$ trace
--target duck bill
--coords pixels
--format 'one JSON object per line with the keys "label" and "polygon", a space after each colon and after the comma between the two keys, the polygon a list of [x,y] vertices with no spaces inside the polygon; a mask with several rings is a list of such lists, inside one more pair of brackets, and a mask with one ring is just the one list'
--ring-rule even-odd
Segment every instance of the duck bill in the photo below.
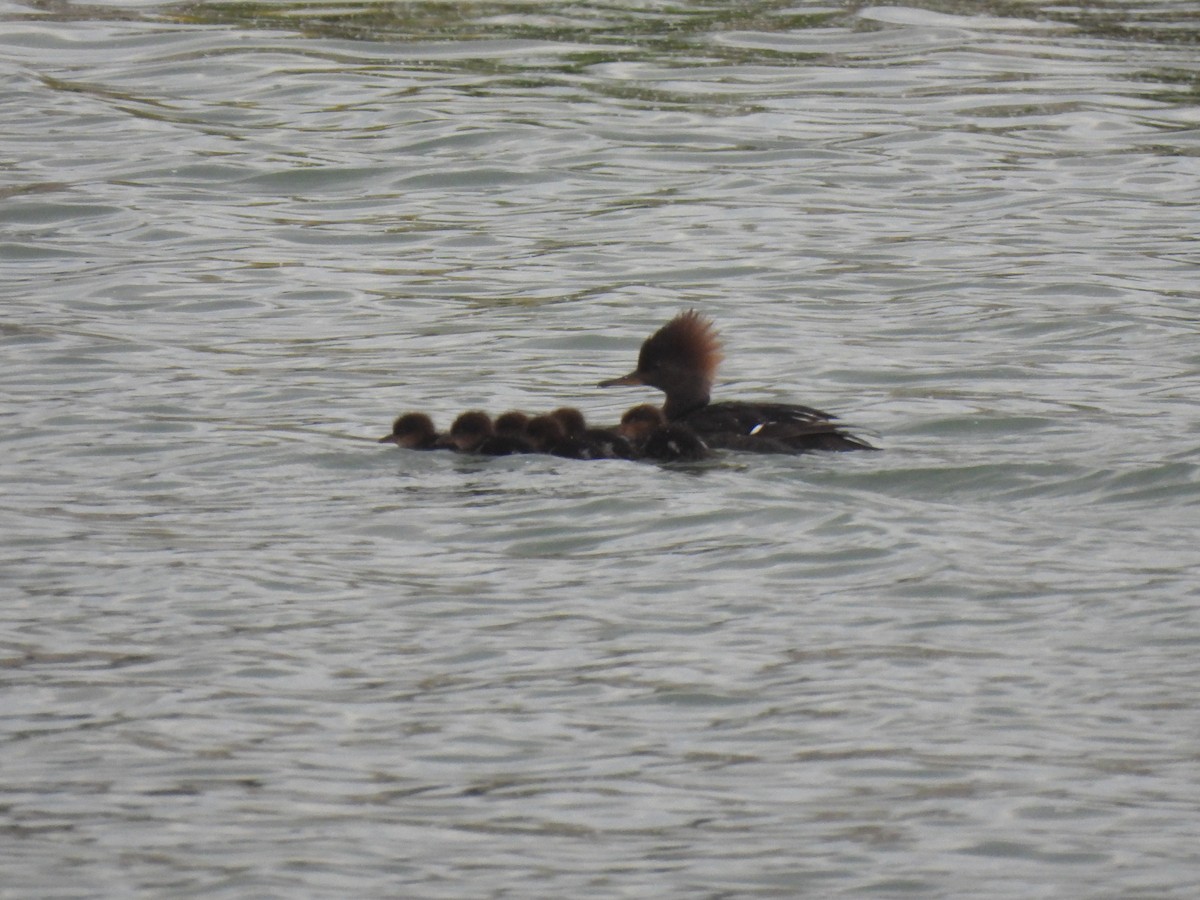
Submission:
{"label": "duck bill", "polygon": [[639,372],[635,371],[624,376],[617,378],[603,381],[598,384],[598,387],[603,388],[618,386],[640,386],[645,384]]}
{"label": "duck bill", "polygon": [[395,435],[390,434],[381,438],[376,442],[380,443],[397,443],[397,439]]}

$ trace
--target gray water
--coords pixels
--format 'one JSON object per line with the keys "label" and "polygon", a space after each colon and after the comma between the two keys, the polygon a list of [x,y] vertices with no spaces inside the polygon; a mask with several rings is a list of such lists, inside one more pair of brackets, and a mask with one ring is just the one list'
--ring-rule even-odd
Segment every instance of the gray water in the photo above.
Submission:
{"label": "gray water", "polygon": [[[633,897],[1194,898],[1200,890],[1199,344],[1200,3],[829,3],[565,2],[340,4],[4,3],[0,8],[1,422],[0,897]],[[374,443],[398,412],[424,408],[444,427],[460,410],[579,406],[600,423],[653,394],[593,387],[632,368],[641,339],[688,306],[714,317],[727,346],[716,395],[802,401],[835,411],[884,453],[724,458],[695,467],[413,453]]]}

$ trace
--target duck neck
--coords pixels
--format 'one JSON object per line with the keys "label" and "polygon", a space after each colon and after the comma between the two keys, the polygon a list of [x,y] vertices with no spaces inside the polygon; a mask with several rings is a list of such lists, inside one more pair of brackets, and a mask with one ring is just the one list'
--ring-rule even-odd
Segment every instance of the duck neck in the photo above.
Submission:
{"label": "duck neck", "polygon": [[708,405],[710,398],[709,387],[705,384],[699,384],[694,387],[683,389],[675,388],[667,393],[662,412],[668,421],[679,420],[694,411]]}

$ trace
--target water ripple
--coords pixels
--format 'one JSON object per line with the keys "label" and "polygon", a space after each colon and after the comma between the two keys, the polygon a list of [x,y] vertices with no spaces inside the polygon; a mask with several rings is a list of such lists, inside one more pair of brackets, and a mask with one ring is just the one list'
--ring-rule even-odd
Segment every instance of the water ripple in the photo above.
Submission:
{"label": "water ripple", "polygon": [[[1196,604],[1197,415],[1195,2],[1080,6],[549,3],[7,5],[0,8],[6,183],[0,187],[0,255],[5,261],[3,456],[5,747],[5,888],[20,895],[578,896],[1191,896],[1194,891]],[[694,305],[717,318],[727,343],[718,395],[793,398],[835,411],[886,449],[880,455],[724,458],[696,467],[403,452],[374,443],[397,411],[423,407],[444,427],[459,410],[580,406],[599,422],[650,396],[592,387],[633,364],[640,340],[675,311]]]}

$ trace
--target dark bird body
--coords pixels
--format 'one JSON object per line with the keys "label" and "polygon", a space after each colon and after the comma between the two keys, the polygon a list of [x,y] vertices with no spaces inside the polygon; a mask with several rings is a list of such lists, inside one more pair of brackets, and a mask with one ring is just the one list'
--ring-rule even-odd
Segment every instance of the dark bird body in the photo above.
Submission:
{"label": "dark bird body", "polygon": [[492,456],[498,456],[536,452],[531,443],[523,437],[511,434],[496,434],[489,414],[479,411],[470,411],[462,414],[454,421],[449,433],[449,440],[453,448],[461,452]]}
{"label": "dark bird body", "polygon": [[710,402],[713,381],[722,357],[720,342],[712,322],[692,309],[678,315],[645,340],[640,350],[637,368],[626,376],[601,382],[599,387],[645,385],[665,392],[663,412],[668,423],[688,426],[708,447],[769,453],[800,453],[812,450],[840,451],[877,449],[838,426],[832,414],[801,404],[743,401]]}
{"label": "dark bird body", "polygon": [[412,412],[403,414],[394,421],[391,433],[379,439],[378,443],[392,443],[404,449],[429,450],[443,448],[447,446],[438,434],[430,417],[424,413]]}

